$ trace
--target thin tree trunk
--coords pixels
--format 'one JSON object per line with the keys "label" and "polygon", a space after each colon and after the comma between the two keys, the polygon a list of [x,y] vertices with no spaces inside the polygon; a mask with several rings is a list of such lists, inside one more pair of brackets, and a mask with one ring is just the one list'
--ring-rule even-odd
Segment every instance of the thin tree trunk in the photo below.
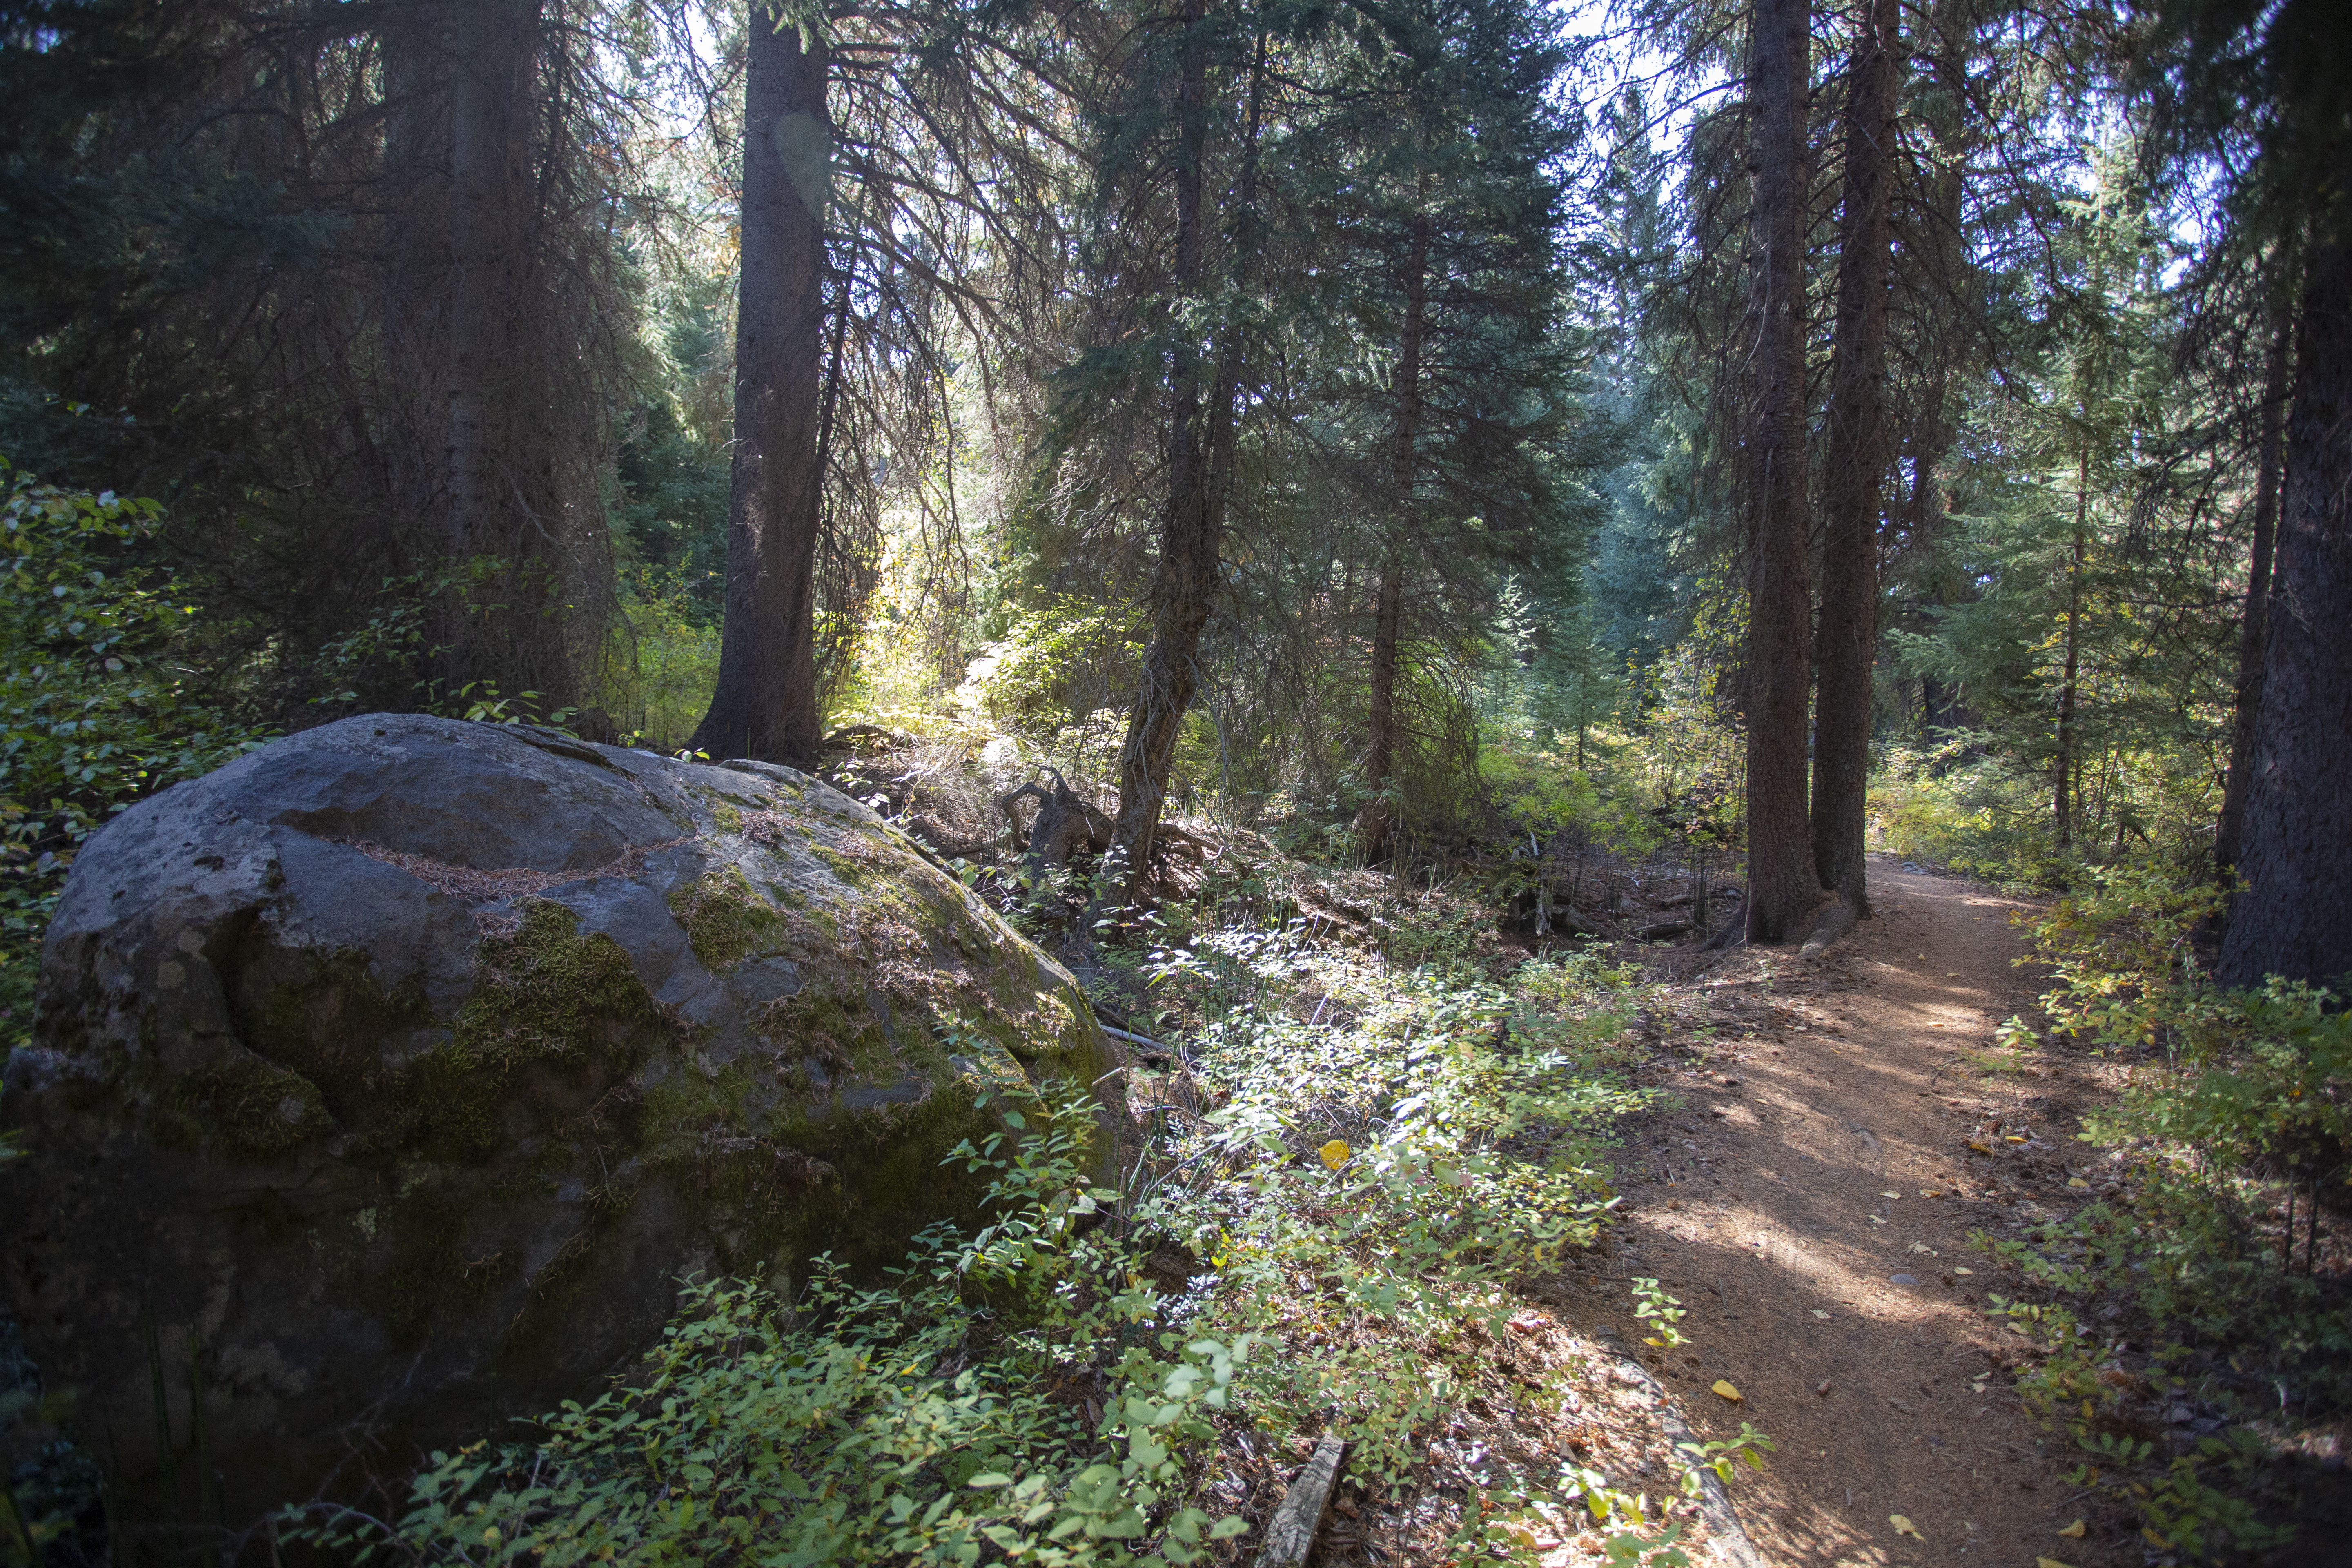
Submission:
{"label": "thin tree trunk", "polygon": [[1393,764],[1396,733],[1394,697],[1397,679],[1402,622],[1402,569],[1400,547],[1392,543],[1384,555],[1377,585],[1371,658],[1369,720],[1370,734],[1363,773],[1370,795],[1353,823],[1359,854],[1367,864],[1376,861],[1385,850],[1392,816],[1386,794]]}
{"label": "thin tree trunk", "polygon": [[[1197,650],[1218,589],[1226,495],[1234,460],[1235,408],[1241,366],[1237,327],[1228,321],[1214,365],[1181,342],[1174,353],[1170,492],[1151,592],[1153,629],[1120,758],[1120,799],[1108,852],[1127,902],[1138,901],[1148,869],[1152,840],[1162,811],[1175,745],[1198,682]],[[1181,67],[1175,289],[1180,300],[1198,297],[1205,280],[1205,158],[1209,106],[1205,0],[1182,0],[1187,37]],[[1254,199],[1265,56],[1262,37],[1250,79],[1247,131],[1239,202],[1242,228],[1234,241],[1245,263],[1255,237],[1247,233]]]}
{"label": "thin tree trunk", "polygon": [[754,5],[747,73],[737,366],[725,605],[718,686],[690,745],[715,757],[746,757],[814,767],[823,735],[815,699],[814,572],[823,489],[824,219],[828,192],[831,127],[825,100],[827,60],[822,42],[803,43],[796,26]]}
{"label": "thin tree trunk", "polygon": [[2238,868],[2246,886],[2231,909],[2216,975],[2227,985],[2253,985],[2268,974],[2338,985],[2352,963],[2352,836],[2344,826],[2352,811],[2352,241],[2338,235],[2317,247],[2304,281],[2260,700]]}
{"label": "thin tree trunk", "polygon": [[2083,574],[2086,557],[2089,445],[2086,433],[2078,460],[2077,507],[2068,573],[2068,595],[2063,667],[2058,718],[2056,779],[2053,804],[2057,851],[2063,855],[2072,849],[2074,804],[2070,798],[2070,789],[2080,792],[2075,781],[2077,740],[2076,728],[2080,661],[2080,626]]}
{"label": "thin tree trunk", "polygon": [[1867,770],[1878,626],[1878,530],[1886,467],[1884,398],[1889,285],[1892,268],[1890,216],[1899,66],[1899,0],[1871,0],[1852,62],[1846,121],[1843,208],[1824,460],[1824,548],[1819,631],[1811,828],[1818,881],[1850,903],[1857,916],[1867,913],[1865,842]]}
{"label": "thin tree trunk", "polygon": [[1748,886],[1746,931],[1750,941],[1769,943],[1793,940],[1819,900],[1807,805],[1808,700],[1811,671],[1811,612],[1808,559],[1804,283],[1807,191],[1805,123],[1810,41],[1808,0],[1753,0],[1749,84],[1754,176],[1752,372],[1755,400],[1748,476],[1749,624],[1747,645]]}
{"label": "thin tree trunk", "polygon": [[2236,685],[2234,723],[2222,805],[2216,827],[2215,856],[2217,873],[2226,887],[2240,856],[2245,803],[2260,708],[2275,528],[2282,473],[2289,348],[2288,325],[2282,311],[2269,347],[2259,426],[2258,479]]}
{"label": "thin tree trunk", "polygon": [[1355,823],[1360,851],[1366,863],[1377,859],[1384,848],[1392,814],[1387,796],[1397,742],[1395,698],[1402,623],[1403,562],[1412,534],[1417,438],[1423,402],[1420,371],[1426,317],[1427,266],[1433,228],[1426,214],[1416,214],[1412,225],[1405,278],[1406,310],[1395,382],[1398,403],[1392,461],[1393,532],[1384,555],[1379,586],[1370,674],[1370,741],[1364,767],[1370,797]]}
{"label": "thin tree trunk", "polygon": [[[1944,518],[1944,504],[1937,481],[1951,435],[1941,416],[1947,391],[1940,372],[1927,389],[1911,437],[1912,481],[1906,509],[1906,549],[1925,552],[1933,548]],[[1958,690],[1930,674],[1921,676],[1921,735],[1932,741],[1937,731],[1955,727],[1964,720]],[[1937,572],[1930,587],[1931,602],[1940,607],[1951,603],[1948,574]]]}

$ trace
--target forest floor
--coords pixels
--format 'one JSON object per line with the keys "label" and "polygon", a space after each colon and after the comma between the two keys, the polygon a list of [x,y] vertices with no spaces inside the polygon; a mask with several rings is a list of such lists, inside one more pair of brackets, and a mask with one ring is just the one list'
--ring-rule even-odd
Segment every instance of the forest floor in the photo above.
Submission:
{"label": "forest floor", "polygon": [[[2013,1014],[2033,1020],[2038,976],[2009,917],[2026,906],[1979,886],[1876,859],[1869,868],[1874,916],[1817,958],[1743,950],[1673,986],[1674,1016],[1654,1021],[1679,1038],[1678,1109],[1650,1119],[1622,1163],[1624,1218],[1613,1253],[1562,1276],[1562,1307],[1596,1331],[1611,1319],[1628,1347],[1643,1332],[1627,1310],[1629,1279],[1653,1277],[1688,1308],[1683,1347],[1645,1352],[1703,1437],[1733,1436],[1744,1417],[1769,1433],[1778,1447],[1762,1475],[1743,1468],[1729,1493],[1747,1531],[1770,1564],[1868,1565],[2061,1561],[2085,1568],[2140,1560],[2133,1522],[2063,1482],[2074,1457],[2045,1442],[2004,1375],[2019,1360],[1982,1302],[2000,1283],[1990,1258],[1969,1245],[1970,1232],[2009,1236],[2063,1207],[2089,1184],[2077,1118],[2110,1093],[2096,1061],[2042,1055],[2025,1064],[2000,1054],[1995,1030]],[[1737,1387],[1738,1406],[1711,1391],[1717,1378]],[[2084,1537],[2055,1533],[2083,1517]]]}

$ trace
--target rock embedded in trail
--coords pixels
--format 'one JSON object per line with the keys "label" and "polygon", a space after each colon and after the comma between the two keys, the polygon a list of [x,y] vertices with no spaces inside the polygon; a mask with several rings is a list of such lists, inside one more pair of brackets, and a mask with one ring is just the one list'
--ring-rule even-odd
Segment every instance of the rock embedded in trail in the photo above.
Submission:
{"label": "rock embedded in trail", "polygon": [[1103,1170],[1121,1119],[1110,1052],[1073,980],[866,808],[793,770],[752,763],[700,766],[519,728],[376,715],[303,731],[134,807],[94,837],[77,860],[45,948],[37,1043],[12,1055],[3,1108],[34,1155],[0,1181],[10,1219],[5,1289],[49,1387],[79,1387],[79,1425],[140,1496],[155,1497],[158,1373],[179,1475],[222,1470],[233,1520],[479,1436],[578,1395],[656,1341],[685,1274],[763,1275],[789,1289],[822,1251],[865,1270],[895,1259],[924,1225],[974,1212],[981,1187],[942,1157],[1003,1125],[973,1103],[978,1089],[1052,1076],[1097,1087]]}

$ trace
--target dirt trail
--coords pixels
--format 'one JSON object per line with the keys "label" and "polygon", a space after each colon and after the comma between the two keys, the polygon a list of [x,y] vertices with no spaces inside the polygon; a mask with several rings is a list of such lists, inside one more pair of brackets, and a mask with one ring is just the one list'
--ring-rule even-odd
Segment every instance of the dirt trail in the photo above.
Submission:
{"label": "dirt trail", "polygon": [[[2125,1542],[2060,1539],[2053,1531],[2084,1511],[1998,1367],[2003,1339],[1980,1309],[1988,1289],[2001,1289],[1993,1264],[1965,1239],[1975,1228],[2006,1236],[2032,1222],[2083,1161],[2067,1084],[2049,1082],[2046,1068],[1990,1076],[1969,1058],[1995,1049],[1997,1026],[2012,1015],[2032,1016],[2037,976],[2012,964],[2025,945],[2007,917],[2020,905],[1972,884],[1880,862],[1870,872],[1874,917],[1818,959],[1747,952],[1695,981],[1713,1029],[1678,1088],[1685,1108],[1653,1123],[1626,1165],[1627,1223],[1612,1280],[1586,1278],[1587,1311],[1635,1337],[1624,1279],[1654,1276],[1689,1309],[1684,1349],[1660,1355],[1673,1392],[1705,1436],[1735,1434],[1743,1415],[1770,1434],[1778,1447],[1764,1476],[1743,1471],[1732,1497],[1754,1543],[1773,1564],[2002,1563],[2032,1568],[2040,1555],[2083,1566],[2118,1559]],[[1745,1395],[1737,1411],[1708,1389],[1720,1377]],[[1898,1535],[1890,1515],[1912,1521],[1919,1536]],[[1972,1138],[2000,1151],[1990,1158],[1967,1148]]]}

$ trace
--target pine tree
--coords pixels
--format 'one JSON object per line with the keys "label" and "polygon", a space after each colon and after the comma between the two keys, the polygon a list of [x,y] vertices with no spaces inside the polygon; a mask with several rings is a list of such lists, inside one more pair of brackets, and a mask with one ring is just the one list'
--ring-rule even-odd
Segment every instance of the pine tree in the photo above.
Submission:
{"label": "pine tree", "polygon": [[2174,0],[2159,7],[2142,70],[2156,97],[2158,145],[2231,153],[2230,214],[2235,244],[2272,257],[2284,289],[2295,299],[2295,343],[2269,616],[2238,867],[2246,889],[2231,904],[2217,973],[2226,983],[2250,986],[2268,974],[2333,984],[2352,968],[2352,839],[2340,827],[2352,796],[2352,14],[2327,0]]}
{"label": "pine tree", "polygon": [[832,123],[826,102],[827,49],[814,29],[754,5],[745,79],[740,301],[726,605],[718,686],[690,745],[716,756],[765,759],[814,768],[823,738],[816,697],[814,574],[823,490],[824,227],[831,194]]}
{"label": "pine tree", "polygon": [[1747,937],[1760,944],[1794,941],[1820,899],[1806,794],[1811,651],[1805,300],[1810,38],[1808,0],[1754,0],[1750,15],[1748,87],[1753,179],[1751,419],[1743,474],[1748,522],[1748,627],[1747,669],[1748,887],[1746,904]]}
{"label": "pine tree", "polygon": [[1822,463],[1822,570],[1811,824],[1819,884],[1840,896],[1858,914],[1866,912],[1865,809],[1880,603],[1878,582],[1879,526],[1888,460],[1885,430],[1885,383],[1892,265],[1890,216],[1895,172],[1895,119],[1902,45],[1896,0],[1870,0],[1857,26],[1847,71],[1843,204],[1838,251],[1836,310]]}

